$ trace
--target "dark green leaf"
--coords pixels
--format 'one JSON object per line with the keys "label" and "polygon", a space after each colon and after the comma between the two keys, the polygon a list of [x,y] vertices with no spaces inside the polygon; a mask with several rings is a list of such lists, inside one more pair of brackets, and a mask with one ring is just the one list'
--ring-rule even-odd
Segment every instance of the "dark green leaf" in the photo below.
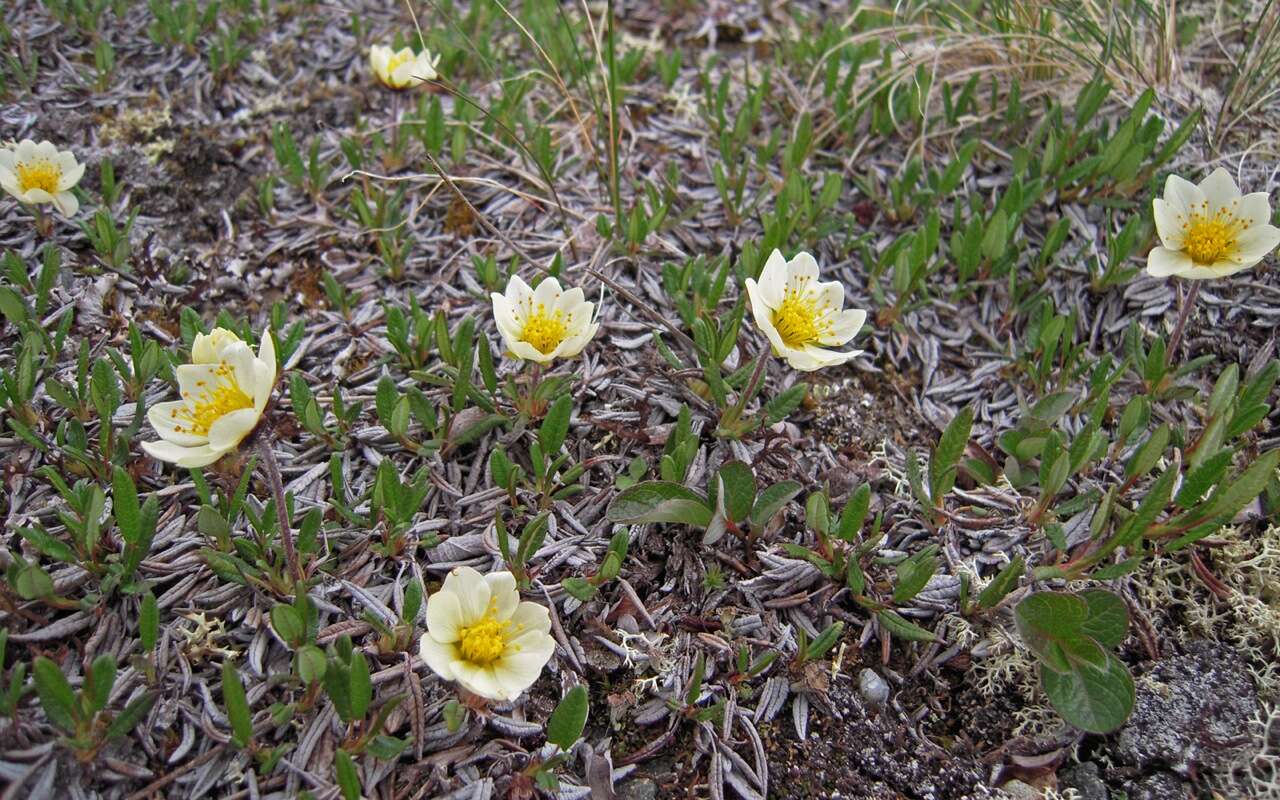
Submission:
{"label": "dark green leaf", "polygon": [[611,522],[629,524],[662,522],[683,524],[704,528],[711,522],[712,510],[701,495],[679,484],[663,481],[647,481],[635,485],[618,494],[610,503],[605,515]]}
{"label": "dark green leaf", "polygon": [[225,660],[222,666],[222,691],[228,719],[232,729],[232,741],[237,747],[245,748],[253,738],[252,721],[246,693],[233,662]]}
{"label": "dark green leaf", "polygon": [[573,687],[562,699],[553,712],[547,724],[547,741],[554,744],[564,751],[568,751],[581,736],[588,716],[589,707],[588,694],[585,685],[579,684]]}

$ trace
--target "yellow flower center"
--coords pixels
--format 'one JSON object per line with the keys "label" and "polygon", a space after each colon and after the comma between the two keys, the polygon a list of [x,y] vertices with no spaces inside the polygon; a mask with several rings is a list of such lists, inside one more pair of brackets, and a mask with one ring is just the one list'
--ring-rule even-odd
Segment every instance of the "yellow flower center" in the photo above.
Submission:
{"label": "yellow flower center", "polygon": [[816,298],[798,288],[788,288],[784,293],[783,302],[772,312],[772,322],[780,337],[787,346],[793,348],[800,348],[817,342],[818,338],[829,330],[830,325],[825,316],[826,305],[819,306]]}
{"label": "yellow flower center", "polygon": [[545,307],[540,304],[535,311],[527,316],[521,332],[520,338],[545,355],[554,351],[566,339],[567,329],[562,311],[557,310],[554,314],[548,314]]}
{"label": "yellow flower center", "polygon": [[1238,236],[1243,228],[1242,222],[1233,214],[1225,209],[1220,209],[1211,217],[1201,213],[1193,214],[1183,225],[1183,233],[1184,249],[1196,264],[1208,266],[1230,255],[1236,250]]}
{"label": "yellow flower center", "polygon": [[215,384],[211,386],[204,381],[198,381],[196,385],[202,389],[197,396],[189,392],[183,394],[183,399],[187,401],[188,408],[171,410],[171,418],[185,421],[183,425],[173,427],[176,432],[207,437],[211,425],[218,419],[234,411],[254,407],[253,399],[242,389],[235,379],[234,371],[227,363],[221,362],[216,370],[217,379]]}
{"label": "yellow flower center", "polygon": [[62,174],[61,169],[56,163],[44,159],[32,162],[19,163],[15,166],[19,188],[24,193],[33,189],[40,189],[50,194],[56,194]]}
{"label": "yellow flower center", "polygon": [[480,666],[487,666],[498,660],[504,652],[507,645],[508,631],[513,625],[509,622],[497,622],[495,615],[495,607],[491,605],[488,613],[479,621],[469,626],[463,627],[460,632],[459,649],[464,660]]}

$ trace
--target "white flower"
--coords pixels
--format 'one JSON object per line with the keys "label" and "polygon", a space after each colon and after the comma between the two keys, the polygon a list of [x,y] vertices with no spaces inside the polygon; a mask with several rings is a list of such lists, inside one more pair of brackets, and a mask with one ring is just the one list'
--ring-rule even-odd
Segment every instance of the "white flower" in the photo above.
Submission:
{"label": "white flower", "polygon": [[388,87],[394,89],[403,89],[417,86],[428,80],[435,80],[438,76],[435,68],[439,60],[438,54],[433,60],[426,48],[416,54],[408,46],[393,52],[389,46],[373,45],[369,52],[370,65],[377,79]]}
{"label": "white flower", "polygon": [[494,700],[514,700],[537,679],[556,647],[550,635],[550,621],[548,609],[536,603],[520,600],[515,579],[509,571],[483,575],[468,566],[452,569],[440,591],[430,596],[427,605],[427,632],[420,641],[420,654],[424,662],[443,679],[457,682],[470,692]]}
{"label": "white flower", "polygon": [[844,310],[844,286],[838,282],[819,282],[817,262],[806,252],[798,253],[789,263],[776,248],[767,260],[758,282],[748,277],[746,286],[755,323],[767,335],[775,354],[786,359],[793,368],[806,372],[841,364],[859,355],[862,351],[835,352],[824,347],[845,345],[862,328],[866,317],[866,311],[856,309]]}
{"label": "white flower", "polygon": [[581,288],[562,289],[556,278],[546,277],[534,290],[518,276],[512,276],[504,294],[495,293],[491,295],[496,324],[509,352],[519,358],[546,364],[557,358],[575,357],[595,335],[600,325],[594,321],[594,304],[586,301]]}
{"label": "white flower", "polygon": [[79,182],[85,170],[85,165],[78,163],[74,154],[69,151],[59,151],[49,140],[38,143],[26,138],[12,148],[0,149],[0,187],[23,203],[32,204],[53,204],[63,216],[69,217],[75,214],[79,206],[78,200],[70,190]]}
{"label": "white flower", "polygon": [[162,440],[141,443],[142,448],[152,457],[190,468],[208,465],[236,447],[258,424],[275,383],[277,367],[271,331],[264,331],[256,358],[247,344],[230,331],[217,327],[210,335],[198,334],[192,347],[192,363],[178,366],[176,372],[182,400],[158,403],[149,410],[148,419]]}
{"label": "white flower", "polygon": [[1173,174],[1168,177],[1163,198],[1153,200],[1156,229],[1163,246],[1153,247],[1148,256],[1147,273],[1156,277],[1175,276],[1190,279],[1222,278],[1255,265],[1280,243],[1280,230],[1270,224],[1271,213],[1268,193],[1260,192],[1243,195],[1227,171],[1219,167],[1197,186]]}

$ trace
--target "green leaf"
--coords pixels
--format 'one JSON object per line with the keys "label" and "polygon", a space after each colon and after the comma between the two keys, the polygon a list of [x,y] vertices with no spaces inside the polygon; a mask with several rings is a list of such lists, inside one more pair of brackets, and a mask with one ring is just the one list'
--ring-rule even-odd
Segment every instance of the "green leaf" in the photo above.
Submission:
{"label": "green leaf", "polygon": [[974,414],[973,407],[964,407],[946,427],[930,460],[929,467],[929,480],[930,496],[934,503],[938,504],[954,485],[958,464],[970,437]]}
{"label": "green leaf", "polygon": [[750,516],[756,490],[755,478],[750,466],[743,462],[734,460],[725,462],[717,472],[717,479],[710,484],[714,490],[709,499],[709,504],[718,508],[718,486],[723,490],[723,505],[726,517],[731,521],[737,523],[745,520]]}
{"label": "green leaf", "polygon": [[1129,621],[1127,608],[1123,600],[1115,594],[1104,589],[1090,589],[1079,593],[1088,606],[1088,616],[1081,628],[1084,633],[1094,639],[1105,648],[1114,648],[1119,646],[1126,636]]}
{"label": "green leaf", "polygon": [[1185,475],[1181,486],[1174,499],[1175,504],[1184,509],[1191,509],[1197,504],[1208,490],[1219,483],[1231,463],[1234,453],[1233,448],[1223,448],[1207,458]]}
{"label": "green leaf", "polygon": [[158,638],[158,607],[155,595],[148,590],[142,597],[139,615],[139,636],[142,649],[149,654],[154,648]]}
{"label": "green leaf", "polygon": [[877,612],[877,619],[883,630],[894,638],[904,641],[934,641],[936,638],[935,634],[908,620],[895,612],[887,610]]}
{"label": "green leaf", "polygon": [[785,505],[802,491],[802,486],[794,481],[783,481],[763,489],[758,495],[750,516],[751,524],[756,527],[761,527],[768,523]]}
{"label": "green leaf", "polygon": [[135,485],[132,479],[124,469],[118,466],[113,471],[113,513],[122,536],[126,542],[135,543],[141,535],[141,510]]}
{"label": "green leaf", "polygon": [[106,730],[104,738],[110,741],[125,736],[134,729],[149,712],[157,699],[157,695],[152,692],[147,692],[128,704],[124,710],[110,722]]}
{"label": "green leaf", "polygon": [[547,724],[547,741],[557,745],[562,751],[568,751],[581,736],[585,726],[589,710],[588,692],[584,685],[578,683],[562,699],[553,712]]}
{"label": "green leaf", "polygon": [[1134,682],[1125,665],[1113,654],[1106,652],[1106,663],[1103,669],[1082,668],[1062,673],[1041,667],[1042,686],[1051,703],[1066,721],[1085,731],[1101,734],[1116,730],[1126,721],[1134,706],[1135,696]]}
{"label": "green leaf", "polygon": [[297,669],[299,676],[306,684],[310,685],[323,679],[326,672],[328,661],[323,651],[314,644],[306,644],[299,648],[296,654]]}
{"label": "green leaf", "polygon": [[[1061,646],[1062,641],[1083,639],[1081,628],[1088,617],[1088,606],[1082,598],[1073,594],[1058,592],[1037,592],[1026,597],[1015,606],[1014,618],[1017,629],[1028,646],[1044,661],[1056,670],[1069,670],[1071,665]],[[1076,643],[1072,649],[1083,649]]]}
{"label": "green leaf", "polygon": [[798,382],[777,395],[764,404],[764,412],[766,424],[773,425],[784,420],[802,404],[807,394],[808,384]]}
{"label": "green leaf", "polygon": [[75,696],[69,683],[57,665],[47,657],[39,656],[33,662],[32,673],[37,693],[46,716],[55,724],[69,732],[74,732],[76,725],[75,721],[79,714]]}
{"label": "green leaf", "polygon": [[561,395],[551,404],[539,429],[538,440],[545,454],[551,459],[558,454],[567,436],[572,408],[572,395],[567,393]]}
{"label": "green leaf", "polygon": [[713,513],[704,496],[679,484],[663,481],[646,481],[635,485],[619,493],[609,504],[606,515],[611,522],[625,524],[652,523],[660,522],[683,524],[703,528],[710,524]]}
{"label": "green leaf", "polygon": [[287,604],[277,604],[272,607],[270,614],[271,623],[282,640],[292,647],[297,647],[302,643],[305,636],[305,624],[303,619],[296,608]]}
{"label": "green leaf", "polygon": [[989,609],[994,607],[1011,591],[1016,587],[1025,569],[1025,563],[1023,557],[1019,555],[1003,568],[982,591],[977,598],[978,606],[984,609]]}
{"label": "green leaf", "polygon": [[97,713],[106,707],[117,673],[117,667],[114,657],[104,654],[99,656],[91,663],[84,676],[83,694],[92,713]]}
{"label": "green leaf", "polygon": [[222,667],[222,691],[228,719],[232,729],[232,742],[239,748],[245,748],[253,738],[251,714],[245,690],[234,665],[230,660],[224,660]]}
{"label": "green leaf", "polygon": [[372,698],[372,686],[367,662],[363,654],[359,650],[352,652],[350,667],[349,687],[352,719],[362,719],[367,711]]}
{"label": "green leaf", "polygon": [[906,603],[916,596],[927,584],[937,570],[936,547],[929,547],[900,562],[896,567],[897,578],[893,593],[893,601],[897,604]]}
{"label": "green leaf", "polygon": [[1171,434],[1171,430],[1169,424],[1161,424],[1135,452],[1126,465],[1125,470],[1125,477],[1129,479],[1144,475],[1151,471],[1159,460],[1168,444]]}
{"label": "green leaf", "polygon": [[1280,449],[1274,449],[1257,458],[1249,467],[1233,479],[1219,485],[1218,488],[1197,514],[1207,519],[1232,518],[1247,504],[1257,497],[1272,479],[1280,459]]}
{"label": "green leaf", "polygon": [[336,778],[344,800],[361,800],[361,785],[355,765],[351,757],[346,751],[340,749],[336,751],[334,761]]}

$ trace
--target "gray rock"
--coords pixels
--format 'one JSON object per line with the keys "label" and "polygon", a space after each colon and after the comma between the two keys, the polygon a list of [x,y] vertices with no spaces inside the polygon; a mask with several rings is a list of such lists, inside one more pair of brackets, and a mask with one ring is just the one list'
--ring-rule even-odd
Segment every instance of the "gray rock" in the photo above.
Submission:
{"label": "gray rock", "polygon": [[617,789],[616,796],[617,800],[653,800],[657,797],[658,789],[657,785],[654,781],[647,778],[635,778],[620,785]]}
{"label": "gray rock", "polygon": [[1167,771],[1158,771],[1126,784],[1127,800],[1189,800],[1192,796],[1189,783],[1177,774]]}
{"label": "gray rock", "polygon": [[1060,785],[1064,788],[1075,789],[1079,796],[1080,800],[1109,800],[1109,792],[1101,777],[1099,766],[1095,763],[1086,761],[1063,768],[1057,774]]}
{"label": "gray rock", "polygon": [[873,707],[882,708],[887,702],[890,692],[890,688],[886,681],[870,668],[863,668],[859,676],[859,688],[864,699]]}
{"label": "gray rock", "polygon": [[1248,721],[1259,709],[1257,690],[1242,660],[1235,653],[1206,642],[1192,644],[1186,654],[1163,659],[1137,681],[1137,694],[1134,712],[1117,737],[1115,753],[1119,761],[1145,770],[1164,766],[1184,776],[1195,770],[1219,770],[1228,765],[1242,744],[1240,736]]}

